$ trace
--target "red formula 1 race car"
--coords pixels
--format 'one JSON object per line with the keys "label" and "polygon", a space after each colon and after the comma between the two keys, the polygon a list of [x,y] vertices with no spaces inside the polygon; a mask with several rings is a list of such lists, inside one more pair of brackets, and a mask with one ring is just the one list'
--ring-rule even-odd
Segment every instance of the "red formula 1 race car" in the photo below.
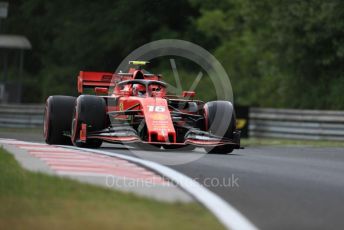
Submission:
{"label": "red formula 1 race car", "polygon": [[[240,147],[240,131],[236,130],[236,120],[233,105],[227,101],[217,101],[205,102],[194,99],[195,92],[185,91],[180,95],[167,95],[167,84],[162,81],[160,75],[151,74],[141,69],[142,61],[134,61],[135,68],[130,68],[128,73],[85,72],[81,71],[78,77],[78,91],[81,95],[76,98],[69,96],[50,96],[46,102],[44,118],[44,137],[47,144],[72,144],[79,147],[98,148],[104,142],[123,144],[136,143],[142,146],[156,146],[168,149],[203,147],[209,153],[229,153]],[[87,89],[92,90],[94,95],[83,93]]]}

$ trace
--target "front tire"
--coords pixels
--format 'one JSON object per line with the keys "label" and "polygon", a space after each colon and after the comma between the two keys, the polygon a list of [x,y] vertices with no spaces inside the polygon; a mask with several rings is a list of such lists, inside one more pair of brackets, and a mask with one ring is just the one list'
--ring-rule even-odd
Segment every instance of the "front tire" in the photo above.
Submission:
{"label": "front tire", "polygon": [[51,96],[46,100],[46,104],[44,114],[44,129],[43,133],[45,141],[48,144],[72,145],[71,141],[69,137],[64,134],[70,130],[76,98],[69,96]]}
{"label": "front tire", "polygon": [[[236,125],[236,121],[234,109],[232,103],[228,101],[214,101],[212,102],[207,102],[204,107],[205,126],[205,130],[215,135],[231,139],[233,139],[233,134],[235,130]],[[234,149],[234,145],[221,145],[223,146],[209,147],[205,147],[206,152],[210,154],[226,154],[231,153]]]}
{"label": "front tire", "polygon": [[80,131],[82,123],[86,124],[87,128],[87,132],[94,131],[98,131],[104,129],[106,124],[106,104],[103,98],[91,95],[82,95],[77,98],[77,101],[72,122],[72,132],[71,139],[73,144],[78,147],[91,148],[99,148],[103,141],[99,139],[86,139],[86,142],[80,141]]}

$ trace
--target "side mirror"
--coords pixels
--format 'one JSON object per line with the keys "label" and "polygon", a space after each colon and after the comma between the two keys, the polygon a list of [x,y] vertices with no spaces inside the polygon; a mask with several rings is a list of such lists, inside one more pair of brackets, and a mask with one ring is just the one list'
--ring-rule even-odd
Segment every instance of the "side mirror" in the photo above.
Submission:
{"label": "side mirror", "polygon": [[95,87],[94,90],[96,94],[108,94],[109,89],[104,87]]}
{"label": "side mirror", "polygon": [[183,91],[182,93],[182,97],[187,97],[191,98],[195,97],[196,93],[193,91]]}

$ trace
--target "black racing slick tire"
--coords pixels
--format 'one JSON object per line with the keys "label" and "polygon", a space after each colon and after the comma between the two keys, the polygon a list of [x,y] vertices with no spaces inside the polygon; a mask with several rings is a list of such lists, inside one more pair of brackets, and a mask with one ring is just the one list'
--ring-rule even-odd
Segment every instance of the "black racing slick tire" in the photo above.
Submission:
{"label": "black racing slick tire", "polygon": [[76,98],[69,96],[50,96],[46,101],[44,116],[44,129],[43,133],[46,144],[72,145],[70,138],[65,134],[70,131],[70,127],[72,122],[73,112],[75,104]]}
{"label": "black racing slick tire", "polygon": [[86,124],[87,129],[87,133],[94,131],[99,131],[105,128],[106,122],[106,103],[104,99],[100,97],[91,95],[80,95],[77,99],[73,117],[72,124],[72,132],[71,139],[74,145],[78,147],[91,148],[99,148],[103,141],[100,139],[86,139],[86,142],[80,141],[80,131],[82,123]]}
{"label": "black racing slick tire", "polygon": [[[232,103],[228,101],[213,101],[211,102],[207,102],[204,107],[205,130],[215,135],[223,137],[233,139],[233,134],[235,130],[236,125],[236,121],[234,109]],[[208,154],[226,154],[231,153],[234,149],[234,145],[221,145],[223,146],[209,147],[204,147]]]}

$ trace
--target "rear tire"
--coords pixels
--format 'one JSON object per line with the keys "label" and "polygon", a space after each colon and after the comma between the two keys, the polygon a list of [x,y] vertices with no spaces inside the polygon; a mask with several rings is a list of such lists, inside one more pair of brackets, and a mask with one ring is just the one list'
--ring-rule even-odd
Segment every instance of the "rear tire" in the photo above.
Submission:
{"label": "rear tire", "polygon": [[106,104],[104,99],[100,97],[91,95],[82,95],[77,98],[72,124],[72,136],[71,138],[74,145],[78,147],[91,148],[99,148],[103,141],[99,139],[87,139],[86,142],[82,142],[79,140],[81,125],[83,123],[87,125],[87,132],[94,131],[98,131],[104,129],[106,124]]}
{"label": "rear tire", "polygon": [[[204,107],[205,121],[205,130],[215,135],[223,137],[233,139],[233,132],[235,131],[236,121],[234,109],[232,103],[228,101],[214,101],[212,102],[207,102]],[[234,149],[234,145],[222,145],[224,146],[209,147],[205,147],[206,152],[210,154],[226,154],[231,153]]]}
{"label": "rear tire", "polygon": [[50,96],[46,101],[44,116],[44,133],[43,131],[45,142],[49,144],[72,145],[71,141],[69,137],[64,135],[65,132],[69,132],[70,130],[76,98],[69,96]]}

